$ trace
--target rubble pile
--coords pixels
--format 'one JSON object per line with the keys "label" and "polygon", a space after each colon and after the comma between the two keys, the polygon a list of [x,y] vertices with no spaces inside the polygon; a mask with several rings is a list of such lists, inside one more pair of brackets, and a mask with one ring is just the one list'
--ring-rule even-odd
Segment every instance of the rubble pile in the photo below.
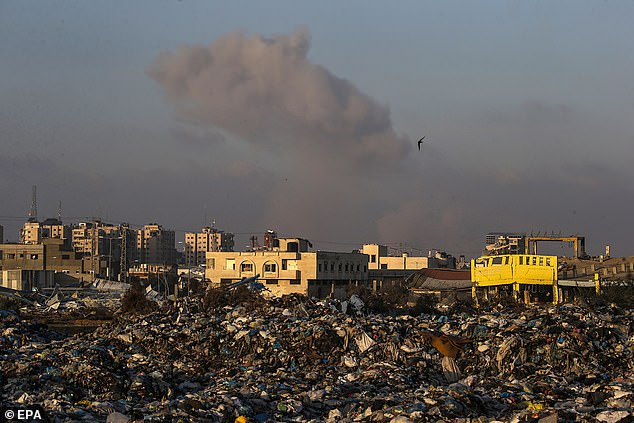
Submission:
{"label": "rubble pile", "polygon": [[[416,317],[367,314],[356,297],[344,303],[328,301],[318,303],[292,296],[248,305],[229,304],[206,311],[201,303],[179,303],[144,316],[123,315],[93,332],[64,338],[11,313],[0,313],[0,405],[41,404],[55,421],[123,419],[154,421],[298,421],[517,421],[627,421],[632,420],[634,324],[633,312],[608,307],[589,309],[568,305],[519,309],[420,315]],[[444,358],[425,335],[434,332],[470,339],[456,360],[458,381],[450,384]]]}

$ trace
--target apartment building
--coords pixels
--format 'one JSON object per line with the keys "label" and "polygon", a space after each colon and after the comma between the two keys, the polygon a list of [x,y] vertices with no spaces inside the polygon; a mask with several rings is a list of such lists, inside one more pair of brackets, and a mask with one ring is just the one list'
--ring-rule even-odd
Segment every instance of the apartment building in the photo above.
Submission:
{"label": "apartment building", "polygon": [[95,274],[99,274],[103,269],[105,263],[101,261],[96,263],[94,272],[82,256],[64,245],[64,241],[56,238],[43,239],[41,244],[0,244],[0,270],[4,271],[13,270],[36,271],[50,271],[54,272],[56,282],[60,283],[88,281],[92,281]]}
{"label": "apartment building", "polygon": [[309,251],[310,242],[300,238],[277,238],[271,250],[264,250],[240,252],[206,252],[206,278],[216,285],[226,285],[260,274],[259,280],[274,297],[294,293],[320,298],[331,296],[339,298],[345,297],[347,288],[352,285],[366,285],[368,278],[368,256],[357,252],[348,253],[317,251]]}
{"label": "apartment building", "polygon": [[234,234],[225,232],[212,227],[205,227],[198,233],[189,232],[185,234],[185,245],[184,243],[185,262],[187,266],[197,266],[206,263],[206,252],[219,252],[217,251],[230,252],[234,250]]}
{"label": "apartment building", "polygon": [[143,226],[143,228],[136,231],[136,246],[139,263],[150,264],[154,264],[173,265],[177,264],[177,255],[175,247],[175,232],[172,230],[165,230],[162,226],[155,223],[151,223]]}

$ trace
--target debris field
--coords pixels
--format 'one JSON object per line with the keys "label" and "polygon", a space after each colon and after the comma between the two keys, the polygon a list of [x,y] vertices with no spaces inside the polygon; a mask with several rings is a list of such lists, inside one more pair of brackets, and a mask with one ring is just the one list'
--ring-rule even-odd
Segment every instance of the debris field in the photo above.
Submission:
{"label": "debris field", "polygon": [[[469,422],[516,421],[632,421],[634,324],[633,312],[610,306],[581,307],[576,305],[512,307],[498,306],[483,310],[441,308],[436,314],[407,315],[370,313],[359,299],[314,301],[296,295],[276,299],[229,302],[206,308],[201,300],[183,299],[145,315],[121,314],[92,332],[68,336],[52,331],[32,318],[5,311],[0,311],[0,406],[41,405],[52,421],[106,421],[231,422],[236,421],[267,422],[301,421],[306,422],[365,421],[388,422],[443,421]],[[455,363],[438,341],[444,334],[454,349]]]}

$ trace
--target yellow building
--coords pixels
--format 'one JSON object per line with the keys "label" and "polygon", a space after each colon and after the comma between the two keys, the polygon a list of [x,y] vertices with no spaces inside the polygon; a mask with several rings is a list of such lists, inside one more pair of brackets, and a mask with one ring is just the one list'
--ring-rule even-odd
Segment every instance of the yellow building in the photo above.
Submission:
{"label": "yellow building", "polygon": [[308,251],[309,241],[299,238],[277,238],[274,249],[267,251],[228,252],[208,252],[206,256],[206,278],[216,285],[225,285],[260,274],[258,280],[275,296],[295,293],[320,298],[331,296],[340,298],[346,296],[346,289],[352,285],[366,285],[368,278],[368,256],[360,253],[348,253],[317,251]]}
{"label": "yellow building", "polygon": [[517,254],[506,255],[485,256],[471,261],[472,294],[475,299],[478,288],[496,288],[508,286],[512,287],[514,294],[519,295],[523,288],[530,286],[551,286],[553,303],[558,301],[558,285],[557,256],[552,256]]}

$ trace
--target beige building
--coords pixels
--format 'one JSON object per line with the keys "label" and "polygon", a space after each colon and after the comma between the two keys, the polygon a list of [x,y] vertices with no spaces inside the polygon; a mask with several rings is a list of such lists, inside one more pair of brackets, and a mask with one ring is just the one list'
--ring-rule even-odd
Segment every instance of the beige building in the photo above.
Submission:
{"label": "beige building", "polygon": [[172,230],[165,230],[162,226],[155,223],[144,225],[142,229],[137,230],[136,239],[137,255],[139,263],[150,264],[172,265],[177,263],[177,256],[175,246],[175,232]]}
{"label": "beige building", "polygon": [[213,284],[224,285],[236,282],[260,274],[258,280],[275,296],[295,293],[320,298],[331,296],[343,298],[349,285],[366,285],[368,277],[368,256],[358,253],[347,253],[316,251],[309,251],[309,241],[298,238],[278,238],[272,250],[264,251],[234,252],[207,252],[206,257],[206,276]]}
{"label": "beige building", "polygon": [[6,288],[22,291],[32,291],[35,289],[50,288],[54,286],[54,271],[36,270],[25,270],[17,269],[15,270],[4,270],[0,271],[0,286]]}
{"label": "beige building", "polygon": [[218,230],[212,227],[204,227],[201,232],[195,233],[189,232],[185,234],[185,262],[187,266],[197,266],[206,262],[206,252],[216,252],[220,251],[229,252],[233,251],[234,245],[234,234]]}
{"label": "beige building", "polygon": [[[39,244],[0,244],[0,270],[51,271],[55,272],[55,281],[61,283],[81,281],[92,281],[94,276],[86,262],[82,259],[81,255],[64,246],[63,240],[54,238],[45,239]],[[97,270],[105,263],[101,262],[96,264]]]}
{"label": "beige building", "polygon": [[369,269],[374,270],[417,270],[425,268],[455,268],[455,259],[450,255],[443,252],[431,251],[428,256],[411,256],[407,253],[403,253],[399,255],[389,255],[387,246],[376,244],[364,244],[361,252],[369,256]]}
{"label": "beige building", "polygon": [[33,220],[29,220],[23,224],[22,230],[21,228],[20,233],[20,244],[37,244],[41,242],[42,236],[41,230],[41,226],[40,222]]}
{"label": "beige building", "polygon": [[47,219],[41,222],[31,219],[24,223],[22,228],[20,231],[20,243],[25,244],[38,244],[44,239],[52,238],[61,239],[64,241],[65,245],[70,245],[72,236],[71,227],[63,224],[59,219]]}

